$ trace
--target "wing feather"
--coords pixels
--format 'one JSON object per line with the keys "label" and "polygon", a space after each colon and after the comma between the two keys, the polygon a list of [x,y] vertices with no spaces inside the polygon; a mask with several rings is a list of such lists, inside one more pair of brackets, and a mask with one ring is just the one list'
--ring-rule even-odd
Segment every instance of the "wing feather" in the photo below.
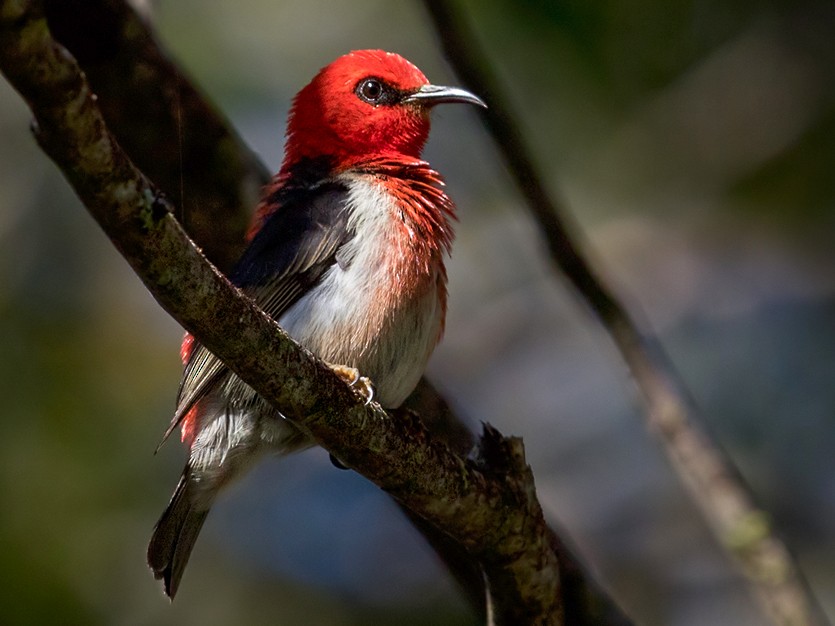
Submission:
{"label": "wing feather", "polygon": [[[280,207],[269,217],[250,243],[232,273],[230,280],[256,301],[272,318],[277,319],[314,286],[320,281],[324,273],[335,263],[338,250],[353,236],[348,228],[347,189],[339,183],[326,183],[311,189],[295,190],[284,198]],[[228,367],[195,339],[180,385],[175,413],[163,441],[169,436],[195,404],[229,372]]]}

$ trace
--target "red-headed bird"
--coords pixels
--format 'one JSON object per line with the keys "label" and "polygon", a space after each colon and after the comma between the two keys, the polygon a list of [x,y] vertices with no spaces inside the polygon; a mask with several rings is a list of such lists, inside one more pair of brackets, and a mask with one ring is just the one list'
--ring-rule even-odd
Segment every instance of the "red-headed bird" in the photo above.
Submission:
{"label": "red-headed bird", "polygon": [[[361,381],[384,408],[397,408],[414,389],[443,330],[447,296],[444,260],[453,239],[454,204],[441,189],[442,179],[420,157],[429,132],[429,110],[438,103],[461,102],[485,106],[479,98],[462,89],[430,85],[420,70],[399,55],[377,50],[349,52],[321,70],[295,97],[288,120],[286,150],[281,170],[266,188],[249,235],[249,244],[231,275],[232,281],[252,298],[292,336],[353,384]],[[285,454],[313,443],[195,339],[187,334],[181,352],[185,367],[170,432],[181,424],[182,440],[190,446],[189,459],[170,502],[156,526],[148,550],[148,562],[156,577],[164,580],[165,592],[173,599],[201,527],[218,492],[265,453]]]}

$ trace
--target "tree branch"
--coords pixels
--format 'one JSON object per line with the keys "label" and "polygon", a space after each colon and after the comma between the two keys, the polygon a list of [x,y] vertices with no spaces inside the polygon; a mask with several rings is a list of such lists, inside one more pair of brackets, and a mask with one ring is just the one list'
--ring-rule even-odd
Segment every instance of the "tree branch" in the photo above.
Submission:
{"label": "tree branch", "polygon": [[496,624],[561,624],[564,616],[559,543],[545,523],[519,438],[506,438],[486,426],[475,458],[463,458],[435,436],[410,411],[401,411],[394,420],[376,405],[366,406],[334,373],[287,337],[284,332],[210,265],[174,219],[170,203],[136,167],[109,131],[90,87],[72,56],[52,38],[40,3],[34,0],[5,0],[0,3],[0,68],[27,102],[34,115],[33,129],[40,146],[59,166],[88,209],[164,309],[277,408],[331,453],[384,489],[410,511],[435,526],[475,558],[484,571],[490,590]]}
{"label": "tree branch", "polygon": [[111,132],[132,160],[179,209],[178,218],[209,259],[222,270],[227,271],[240,256],[252,211],[259,199],[261,187],[269,180],[269,173],[223,118],[202,96],[162,52],[147,24],[124,0],[44,0],[44,8],[52,36],[71,52],[83,69],[91,89],[98,96],[98,106]]}
{"label": "tree branch", "polygon": [[567,209],[546,190],[502,90],[476,38],[452,0],[424,0],[424,4],[436,29],[448,59],[466,87],[481,95],[490,106],[480,113],[485,124],[543,236],[556,269],[566,276],[584,301],[598,317],[625,359],[645,401],[647,427],[658,436],[674,468],[704,515],[718,540],[747,579],[765,614],[776,624],[797,626],[828,623],[787,548],[778,537],[766,513],[756,505],[749,490],[730,459],[710,436],[685,386],[653,334],[642,331],[605,282],[596,274],[576,243],[577,237],[565,220]]}

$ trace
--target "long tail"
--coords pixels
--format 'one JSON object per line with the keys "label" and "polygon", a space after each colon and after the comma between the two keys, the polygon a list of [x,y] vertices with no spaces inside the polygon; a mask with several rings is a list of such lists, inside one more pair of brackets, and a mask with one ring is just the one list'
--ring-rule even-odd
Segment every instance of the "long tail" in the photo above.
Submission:
{"label": "long tail", "polygon": [[209,510],[208,508],[196,508],[193,491],[195,487],[188,465],[184,471],[168,506],[155,526],[149,545],[147,555],[148,564],[153,571],[156,579],[163,579],[166,595],[173,600],[193,548]]}

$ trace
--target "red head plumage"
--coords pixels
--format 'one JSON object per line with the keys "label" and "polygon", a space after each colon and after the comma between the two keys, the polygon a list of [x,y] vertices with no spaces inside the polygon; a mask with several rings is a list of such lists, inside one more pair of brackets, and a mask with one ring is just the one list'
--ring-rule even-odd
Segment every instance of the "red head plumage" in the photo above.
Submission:
{"label": "red head plumage", "polygon": [[324,68],[295,97],[288,121],[286,154],[283,169],[287,170],[304,158],[331,157],[335,168],[347,167],[369,158],[388,157],[419,157],[429,133],[428,109],[438,102],[467,101],[483,105],[480,100],[462,90],[432,86],[418,68],[398,54],[377,50],[359,50],[340,57]]}
{"label": "red head plumage", "polygon": [[422,107],[402,103],[398,96],[414,92],[429,82],[419,69],[399,55],[379,50],[361,50],[344,55],[322,69],[295,97],[288,122],[285,168],[303,158],[329,156],[337,166],[344,166],[367,157],[391,154],[418,157],[428,136],[429,122],[426,110]]}

